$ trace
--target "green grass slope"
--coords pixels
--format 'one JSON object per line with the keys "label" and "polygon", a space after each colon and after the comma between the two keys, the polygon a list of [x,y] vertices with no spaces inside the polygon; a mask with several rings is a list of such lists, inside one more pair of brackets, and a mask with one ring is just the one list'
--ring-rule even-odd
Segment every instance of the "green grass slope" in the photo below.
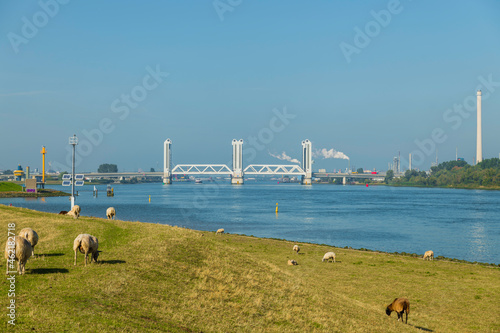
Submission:
{"label": "green grass slope", "polygon": [[22,191],[22,186],[11,182],[0,182],[0,192],[13,191],[19,192]]}
{"label": "green grass slope", "polygon": [[[0,220],[7,235],[7,223],[15,223],[18,231],[25,227],[33,227],[41,238],[35,249],[35,257],[27,262],[25,275],[16,277],[16,331],[25,332],[319,332],[420,332],[424,331],[447,332],[500,332],[500,319],[498,307],[500,300],[500,268],[444,261],[427,261],[417,258],[299,243],[301,250],[299,255],[292,251],[293,242],[199,231],[148,223],[116,221],[83,217],[77,220],[70,217],[0,205]],[[84,256],[79,253],[74,267],[73,239],[80,233],[89,233],[99,238],[101,254],[98,263],[84,267]],[[395,297],[408,297],[412,306],[407,325],[397,322],[396,315],[386,316],[384,309]],[[8,281],[4,278],[1,283],[2,300],[0,306],[5,313],[3,326],[7,327]],[[323,253],[333,250],[337,255],[337,263],[321,263]],[[287,259],[297,259],[299,266],[287,266]]]}

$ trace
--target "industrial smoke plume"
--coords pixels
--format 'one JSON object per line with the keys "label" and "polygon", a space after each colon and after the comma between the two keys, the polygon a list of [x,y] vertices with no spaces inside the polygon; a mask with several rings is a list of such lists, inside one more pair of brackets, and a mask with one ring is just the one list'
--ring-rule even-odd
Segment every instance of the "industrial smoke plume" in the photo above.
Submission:
{"label": "industrial smoke plume", "polygon": [[277,158],[281,160],[285,160],[293,163],[297,163],[300,164],[300,161],[296,159],[294,159],[289,156],[283,151],[281,154],[281,155],[269,153],[271,156]]}
{"label": "industrial smoke plume", "polygon": [[321,157],[325,159],[333,158],[338,159],[350,159],[347,155],[342,152],[337,151],[334,149],[327,150],[326,148],[321,148],[323,149],[316,149],[313,153],[313,157]]}

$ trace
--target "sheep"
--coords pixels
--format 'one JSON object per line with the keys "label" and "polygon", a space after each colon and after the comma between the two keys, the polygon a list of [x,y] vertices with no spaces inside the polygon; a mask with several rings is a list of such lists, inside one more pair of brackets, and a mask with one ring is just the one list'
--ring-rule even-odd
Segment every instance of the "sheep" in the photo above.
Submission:
{"label": "sheep", "polygon": [[410,311],[410,303],[408,299],[404,298],[396,298],[391,304],[387,306],[386,310],[386,314],[389,316],[391,315],[392,311],[396,312],[398,316],[398,322],[401,317],[402,322],[403,320],[403,315],[406,311],[406,325],[407,323],[408,315]]}
{"label": "sheep", "polygon": [[73,216],[74,216],[75,219],[79,218],[81,210],[81,209],[79,205],[74,205],[72,208],[66,215]]}
{"label": "sheep", "polygon": [[223,228],[221,228],[217,230],[216,233],[217,234],[224,234],[224,232],[225,232]]}
{"label": "sheep", "polygon": [[322,262],[327,261],[328,263],[331,258],[335,264],[335,259],[336,257],[334,252],[327,252],[326,254],[325,252],[324,258],[323,256]]}
{"label": "sheep", "polygon": [[429,260],[433,260],[434,258],[434,253],[431,249],[430,251],[426,251],[424,254],[423,258],[424,260],[428,259]]}
{"label": "sheep", "polygon": [[19,235],[27,239],[30,243],[32,247],[32,255],[34,258],[34,248],[36,244],[37,246],[38,240],[38,235],[33,229],[29,228],[25,228],[20,231]]}
{"label": "sheep", "polygon": [[87,263],[87,257],[90,252],[91,256],[90,264],[92,261],[97,262],[100,251],[98,251],[98,239],[92,235],[86,234],[80,234],[75,238],[73,247],[74,253],[75,251],[74,265],[76,265],[77,254],[77,250],[78,250],[85,255],[85,267]]}
{"label": "sheep", "polygon": [[[7,242],[5,250],[5,257],[7,260],[7,268],[6,273],[8,276],[9,270],[9,258],[11,260],[18,261],[18,268],[17,270],[19,274],[25,274],[25,265],[27,261],[31,256],[33,251],[30,242],[25,238],[21,236],[15,236],[15,237],[9,237],[9,239]],[[15,238],[14,242],[9,240]]]}
{"label": "sheep", "polygon": [[294,245],[293,247],[293,251],[295,251],[298,255],[299,250],[300,252],[300,247],[298,245]]}
{"label": "sheep", "polygon": [[296,261],[292,259],[290,260],[288,260],[288,265],[298,265],[297,261]]}
{"label": "sheep", "polygon": [[114,219],[114,218],[116,215],[116,211],[114,207],[109,207],[106,211],[106,215],[108,219]]}

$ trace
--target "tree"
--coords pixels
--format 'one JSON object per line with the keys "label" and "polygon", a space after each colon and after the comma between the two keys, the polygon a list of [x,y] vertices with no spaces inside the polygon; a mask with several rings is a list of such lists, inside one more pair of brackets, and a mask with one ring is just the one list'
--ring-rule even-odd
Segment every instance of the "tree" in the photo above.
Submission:
{"label": "tree", "polygon": [[60,173],[59,172],[58,179],[61,180],[62,180],[64,174],[68,174],[68,172],[64,171]]}
{"label": "tree", "polygon": [[357,171],[357,173],[361,174],[365,172],[364,171],[363,168],[358,168]]}
{"label": "tree", "polygon": [[393,170],[389,170],[386,172],[385,181],[387,183],[388,183],[394,178],[394,174]]}
{"label": "tree", "polygon": [[2,173],[5,175],[12,175],[13,173],[13,171],[9,169],[7,170],[6,170]]}
{"label": "tree", "polygon": [[155,172],[155,169],[154,168],[150,168],[150,172]]}
{"label": "tree", "polygon": [[101,164],[98,169],[98,173],[114,173],[118,172],[118,169],[116,164]]}

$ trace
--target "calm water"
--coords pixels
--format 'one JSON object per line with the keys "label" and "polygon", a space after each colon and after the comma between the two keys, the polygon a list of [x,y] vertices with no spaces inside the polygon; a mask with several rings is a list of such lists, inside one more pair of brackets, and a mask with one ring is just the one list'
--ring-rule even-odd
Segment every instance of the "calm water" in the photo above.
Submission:
{"label": "calm water", "polygon": [[[297,184],[253,183],[248,182],[243,186],[209,183],[200,184],[188,183],[175,183],[169,186],[158,184],[114,185],[115,197],[106,197],[104,185],[98,185],[99,195],[96,199],[92,195],[93,186],[80,187],[80,194],[76,201],[82,208],[82,215],[104,217],[107,206],[116,207],[118,218],[124,220],[149,222],[181,226],[201,230],[215,230],[222,227],[228,232],[263,237],[280,238],[304,242],[321,243],[342,247],[347,246],[393,252],[422,253],[432,248],[436,255],[467,260],[500,264],[500,191],[375,187],[318,185],[304,186]],[[69,198],[55,198],[25,199],[0,199],[0,203],[50,212],[69,210]],[[275,214],[276,203],[279,203],[279,215]],[[58,189],[69,190],[58,186],[52,186]],[[151,195],[151,204],[147,201]]]}

